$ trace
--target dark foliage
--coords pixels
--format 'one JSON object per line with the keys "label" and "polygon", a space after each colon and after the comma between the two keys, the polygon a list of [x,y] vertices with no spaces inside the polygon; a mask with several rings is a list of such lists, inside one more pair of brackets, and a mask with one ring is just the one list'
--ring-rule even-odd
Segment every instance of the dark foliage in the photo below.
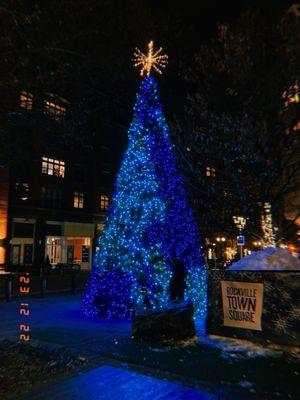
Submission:
{"label": "dark foliage", "polygon": [[[207,44],[201,46],[196,53],[192,65],[182,65],[182,76],[187,86],[186,112],[184,118],[177,118],[174,124],[178,134],[174,136],[180,144],[181,156],[195,199],[195,206],[198,210],[200,223],[204,228],[211,227],[213,232],[228,230],[232,227],[232,215],[241,214],[249,218],[248,231],[259,236],[259,219],[262,202],[268,202],[272,204],[276,222],[279,229],[279,236],[289,236],[290,232],[286,230],[284,207],[287,198],[299,185],[300,144],[299,137],[300,102],[286,104],[287,99],[293,97],[297,90],[293,85],[299,78],[299,50],[300,20],[294,13],[284,10],[280,15],[264,16],[260,12],[249,11],[240,16],[235,26],[219,23],[216,37]],[[207,166],[216,170],[210,176],[206,176]],[[293,209],[295,218],[298,210]]]}

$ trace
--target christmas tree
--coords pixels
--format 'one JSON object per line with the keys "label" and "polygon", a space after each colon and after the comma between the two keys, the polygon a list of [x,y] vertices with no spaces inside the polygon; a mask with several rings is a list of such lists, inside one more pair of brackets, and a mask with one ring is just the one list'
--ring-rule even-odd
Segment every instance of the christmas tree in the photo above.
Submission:
{"label": "christmas tree", "polygon": [[134,109],[134,117],[128,132],[129,142],[117,179],[114,193],[104,229],[99,239],[99,250],[96,254],[92,271],[89,279],[88,288],[82,304],[82,309],[86,315],[98,315],[107,318],[130,318],[133,312],[164,309],[171,299],[183,297],[193,303],[198,316],[206,316],[206,280],[205,271],[201,257],[196,226],[191,210],[188,205],[182,177],[177,170],[174,150],[168,134],[168,128],[164,118],[155,80],[150,74],[152,66],[159,73],[166,62],[166,56],[161,55],[161,49],[154,54],[151,41],[147,56],[136,50],[136,65],[142,65],[142,74],[146,71],[146,76],[142,81]]}

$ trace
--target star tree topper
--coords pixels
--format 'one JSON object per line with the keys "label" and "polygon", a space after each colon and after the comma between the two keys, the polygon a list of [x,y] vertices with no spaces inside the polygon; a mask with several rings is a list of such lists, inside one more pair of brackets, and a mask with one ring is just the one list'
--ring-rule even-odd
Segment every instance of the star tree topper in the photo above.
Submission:
{"label": "star tree topper", "polygon": [[141,52],[138,48],[135,49],[133,62],[135,68],[141,67],[140,75],[143,76],[145,75],[150,76],[152,66],[154,70],[160,74],[162,74],[162,70],[166,67],[168,59],[168,55],[162,55],[161,53],[163,49],[161,48],[157,51],[153,53],[153,41],[148,42],[148,54],[146,55]]}

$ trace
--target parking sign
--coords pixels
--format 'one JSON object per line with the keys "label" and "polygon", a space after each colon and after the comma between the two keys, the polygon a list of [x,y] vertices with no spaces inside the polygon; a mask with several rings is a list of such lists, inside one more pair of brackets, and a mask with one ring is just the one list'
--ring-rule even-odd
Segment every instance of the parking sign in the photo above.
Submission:
{"label": "parking sign", "polygon": [[245,245],[245,237],[241,235],[239,236],[237,236],[237,245],[241,246]]}

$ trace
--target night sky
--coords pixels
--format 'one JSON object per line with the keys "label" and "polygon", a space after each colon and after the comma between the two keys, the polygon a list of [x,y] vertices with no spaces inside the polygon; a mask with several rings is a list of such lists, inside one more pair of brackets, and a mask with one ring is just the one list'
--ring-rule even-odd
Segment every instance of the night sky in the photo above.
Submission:
{"label": "night sky", "polygon": [[[141,26],[140,35],[136,40],[136,44],[142,51],[146,51],[146,44],[151,38],[156,46],[162,46],[169,57],[169,63],[163,76],[159,77],[160,91],[163,101],[165,111],[168,117],[172,117],[173,113],[182,113],[185,94],[185,85],[180,78],[180,68],[182,64],[193,64],[193,57],[202,43],[206,43],[214,38],[218,23],[228,23],[233,29],[240,14],[250,9],[256,11],[269,19],[275,20],[282,11],[289,8],[293,1],[267,0],[235,0],[223,1],[217,0],[212,2],[188,0],[184,1],[164,0],[144,0],[144,4],[149,7],[149,15],[151,19],[155,18],[159,21],[164,21],[163,25],[158,24],[152,31],[148,26]],[[129,68],[128,75],[131,81],[130,95],[133,103],[139,77],[137,73]],[[132,49],[128,49],[128,60],[130,64]],[[129,121],[132,115],[128,115]]]}
{"label": "night sky", "polygon": [[[22,18],[16,24],[9,17],[5,20],[8,39],[3,44],[4,51],[12,49],[11,56],[7,63],[6,56],[0,60],[0,67],[3,62],[2,80],[13,70],[16,76],[12,75],[8,86],[18,91],[27,86],[31,91],[56,93],[69,100],[72,105],[80,105],[76,111],[79,116],[83,110],[100,118],[94,123],[100,125],[105,117],[107,125],[120,125],[124,138],[132,116],[132,109],[140,81],[139,73],[132,66],[133,51],[136,46],[145,53],[148,41],[153,40],[155,49],[161,46],[169,57],[169,62],[163,76],[156,76],[166,116],[169,121],[174,115],[183,114],[186,95],[186,83],[181,76],[182,70],[188,66],[193,66],[193,60],[201,45],[207,43],[215,37],[217,23],[228,23],[233,29],[240,14],[251,8],[262,14],[269,19],[275,19],[292,4],[291,0],[234,0],[228,1],[158,0],[77,0],[44,2],[28,0],[11,2],[6,0],[7,7],[21,15],[35,16],[27,25]],[[52,53],[47,50],[56,46],[67,50],[67,54],[56,52]],[[13,55],[16,49],[20,50],[19,59]],[[73,51],[75,56],[68,54]]]}

